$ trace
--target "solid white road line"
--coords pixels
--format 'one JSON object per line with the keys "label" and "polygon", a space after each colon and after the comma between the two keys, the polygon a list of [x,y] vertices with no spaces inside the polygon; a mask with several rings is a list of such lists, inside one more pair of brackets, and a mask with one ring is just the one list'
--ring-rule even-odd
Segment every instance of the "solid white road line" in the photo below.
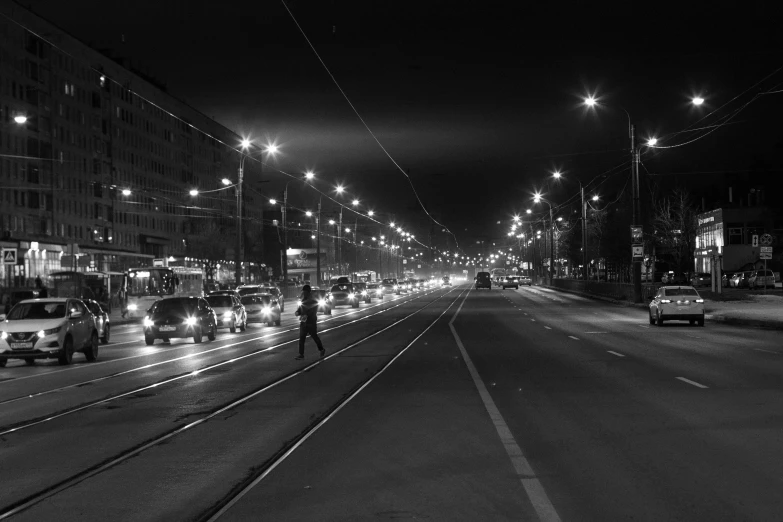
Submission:
{"label": "solid white road line", "polygon": [[683,377],[677,377],[675,378],[679,380],[703,389],[707,389],[709,387],[696,382]]}
{"label": "solid white road line", "polygon": [[609,353],[619,357],[625,357],[625,355],[609,350],[610,351],[606,351]]}
{"label": "solid white road line", "polygon": [[644,328],[649,328],[649,326],[647,325],[636,325]]}
{"label": "solid white road line", "polygon": [[597,331],[591,331],[589,332],[583,332],[586,334],[605,334],[609,332]]}
{"label": "solid white road line", "polygon": [[551,330],[552,328],[548,326],[544,326],[544,328]]}
{"label": "solid white road line", "polygon": [[755,351],[757,351],[774,354],[780,354],[780,352],[773,351],[769,350],[754,348]]}
{"label": "solid white road line", "polygon": [[453,324],[461,310],[470,292],[465,297],[449,323],[449,327],[453,335],[471,376],[489,415],[504,446],[514,468],[538,516],[541,521],[560,522],[560,519],[545,490],[507,425],[468,354]]}
{"label": "solid white road line", "polygon": [[579,338],[572,336],[569,335],[568,337],[575,340],[579,340]]}

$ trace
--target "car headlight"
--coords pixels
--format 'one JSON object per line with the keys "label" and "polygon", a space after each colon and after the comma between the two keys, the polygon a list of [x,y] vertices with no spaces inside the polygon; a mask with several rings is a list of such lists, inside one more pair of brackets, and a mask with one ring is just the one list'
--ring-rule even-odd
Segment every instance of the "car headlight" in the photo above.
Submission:
{"label": "car headlight", "polygon": [[8,336],[8,335],[5,331],[1,331],[3,332],[0,332],[0,339],[5,340]]}
{"label": "car headlight", "polygon": [[302,300],[300,299],[298,300],[297,301],[297,307],[300,306],[301,306],[302,302]]}
{"label": "car headlight", "polygon": [[367,295],[367,291],[362,291],[362,295],[365,296]]}
{"label": "car headlight", "polygon": [[319,299],[318,302],[319,305],[325,305],[326,302],[325,299]]}
{"label": "car headlight", "polygon": [[138,309],[138,305],[134,304],[131,304],[127,306],[128,310],[130,310],[134,311]]}
{"label": "car headlight", "polygon": [[228,319],[232,317],[233,313],[234,312],[228,311],[223,313],[223,318],[224,318]]}
{"label": "car headlight", "polygon": [[153,326],[153,322],[148,316],[144,318],[143,323],[144,327],[151,327]]}
{"label": "car headlight", "polygon": [[187,325],[192,326],[196,324],[197,320],[197,318],[193,316],[194,317],[188,317],[185,322]]}
{"label": "car headlight", "polygon": [[36,333],[36,334],[38,338],[41,338],[45,337],[46,333],[44,330],[41,330]]}
{"label": "car headlight", "polygon": [[393,289],[396,290],[398,289],[398,285],[394,285]]}
{"label": "car headlight", "polygon": [[355,294],[353,293],[349,293],[348,296],[349,299],[353,299],[355,296]]}
{"label": "car headlight", "polygon": [[262,312],[265,314],[269,314],[270,312],[270,307],[266,306],[262,308]]}

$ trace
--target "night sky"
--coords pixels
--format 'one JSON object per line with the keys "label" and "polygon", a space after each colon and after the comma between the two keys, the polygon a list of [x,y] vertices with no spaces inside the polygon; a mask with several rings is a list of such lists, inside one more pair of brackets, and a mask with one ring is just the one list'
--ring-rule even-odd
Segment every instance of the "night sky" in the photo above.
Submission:
{"label": "night sky", "polygon": [[[629,111],[640,135],[664,137],[687,127],[712,125],[760,92],[783,87],[783,42],[779,33],[776,3],[759,4],[748,13],[705,5],[639,3],[639,11],[629,10],[632,3],[552,3],[552,7],[509,8],[508,2],[360,2],[295,0],[287,4],[347,95],[390,154],[409,173],[425,204],[468,247],[477,238],[504,237],[510,216],[529,207],[532,189],[543,187],[549,172],[559,168],[570,180],[586,182],[628,158],[627,118],[619,106]],[[374,209],[392,213],[423,237],[429,226],[404,176],[383,153],[348,105],[280,2],[137,1],[114,5],[103,1],[56,2],[41,0],[22,3],[83,41],[131,58],[135,66],[166,83],[170,92],[239,133],[278,141],[284,152],[272,165],[293,174],[314,168],[324,188],[339,181]],[[692,144],[645,155],[643,176],[650,172],[670,184],[685,184],[697,195],[716,172],[753,169],[766,186],[781,191],[783,93],[760,96],[728,124]],[[617,193],[627,180],[628,169],[622,169],[605,181],[600,191]],[[597,94],[606,107],[590,113],[579,104],[585,94]],[[578,191],[576,183],[548,190],[556,202]],[[670,136],[662,144],[674,145],[702,135],[704,131]],[[296,206],[312,206],[313,195],[292,194]],[[286,178],[270,171],[270,194]],[[688,103],[693,94],[703,96],[707,102],[698,110]],[[736,100],[701,123],[696,121],[740,95]],[[742,94],[769,74],[770,78]]]}

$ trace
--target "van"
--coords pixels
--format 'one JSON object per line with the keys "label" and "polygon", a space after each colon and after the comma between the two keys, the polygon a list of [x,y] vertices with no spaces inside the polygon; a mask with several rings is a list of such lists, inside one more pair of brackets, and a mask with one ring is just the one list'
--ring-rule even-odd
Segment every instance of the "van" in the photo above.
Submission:
{"label": "van", "polygon": [[478,272],[475,279],[475,288],[478,289],[482,288],[491,289],[492,284],[490,272]]}

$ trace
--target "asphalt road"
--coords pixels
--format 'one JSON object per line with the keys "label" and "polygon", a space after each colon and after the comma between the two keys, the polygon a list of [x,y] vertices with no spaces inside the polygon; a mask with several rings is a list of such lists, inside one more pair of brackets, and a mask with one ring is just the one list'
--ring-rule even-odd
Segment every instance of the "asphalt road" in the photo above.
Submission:
{"label": "asphalt road", "polygon": [[296,321],[288,310],[281,327],[252,327],[243,334],[221,333],[215,342],[173,341],[171,346],[145,347],[138,327],[116,328],[112,344],[102,346],[98,364],[81,361],[66,369],[50,362],[29,367],[15,363],[0,371],[0,513],[21,520],[358,520],[379,519],[502,520],[782,520],[783,418],[780,413],[783,354],[780,332],[708,323],[704,328],[681,324],[649,325],[644,311],[539,288],[476,291],[464,286],[405,295],[356,309],[344,308],[318,326],[330,355],[322,361],[309,340],[304,362],[294,361]]}

